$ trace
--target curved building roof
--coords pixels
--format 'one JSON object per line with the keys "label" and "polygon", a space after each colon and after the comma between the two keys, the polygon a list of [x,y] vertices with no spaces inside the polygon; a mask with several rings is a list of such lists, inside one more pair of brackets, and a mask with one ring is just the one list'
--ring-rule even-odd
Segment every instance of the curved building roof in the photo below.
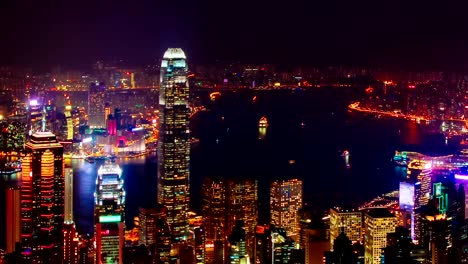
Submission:
{"label": "curved building roof", "polygon": [[186,56],[184,52],[181,48],[168,48],[165,52],[163,56],[163,59],[186,59]]}

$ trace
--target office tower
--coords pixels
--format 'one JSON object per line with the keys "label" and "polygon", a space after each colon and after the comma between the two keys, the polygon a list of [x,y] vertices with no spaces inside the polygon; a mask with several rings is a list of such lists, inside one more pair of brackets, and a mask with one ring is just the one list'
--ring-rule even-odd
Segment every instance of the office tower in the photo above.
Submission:
{"label": "office tower", "polygon": [[178,263],[182,264],[185,263],[189,264],[193,264],[195,260],[193,247],[185,243],[184,243],[182,244],[181,244],[178,250],[179,250],[179,259]]}
{"label": "office tower", "polygon": [[298,239],[299,248],[304,249],[306,244],[306,242],[308,239],[308,234],[307,236],[308,231],[312,229],[312,221],[313,221],[312,217],[313,217],[312,213],[308,210],[304,208],[301,208],[298,212],[299,232],[299,241]]}
{"label": "office tower", "polygon": [[230,179],[227,186],[228,200],[227,199],[228,205],[227,204],[228,213],[227,230],[231,230],[236,226],[236,222],[239,220],[243,221],[246,235],[246,239],[248,247],[247,254],[252,255],[252,248],[255,234],[255,230],[258,220],[258,184],[257,180],[249,179]]}
{"label": "office tower", "polygon": [[22,255],[25,262],[39,262],[47,260],[51,263],[61,262],[63,259],[63,234],[64,212],[64,186],[63,163],[63,147],[57,140],[55,135],[49,132],[35,132],[26,145],[26,155],[23,159],[22,164],[21,219]]}
{"label": "office tower", "polygon": [[365,235],[364,239],[365,253],[365,264],[381,264],[381,259],[382,251],[386,246],[387,234],[395,232],[395,229],[398,225],[398,219],[391,213],[386,209],[378,208],[380,209],[371,209],[367,211],[364,215],[364,223]]}
{"label": "office tower", "polygon": [[111,114],[111,108],[109,103],[107,101],[105,104],[104,110],[105,126],[106,127],[108,127],[108,119]]}
{"label": "office tower", "polygon": [[268,225],[257,225],[255,232],[255,236],[253,250],[253,263],[271,263],[272,252],[271,245],[271,229],[275,227]]}
{"label": "office tower", "polygon": [[154,263],[169,263],[170,259],[171,243],[171,234],[169,226],[167,223],[167,208],[161,205],[159,205],[154,208],[140,208],[139,218],[140,220],[140,227],[139,244],[145,244],[153,258]]}
{"label": "office tower", "polygon": [[417,210],[421,207],[420,202],[420,198],[422,194],[421,187],[421,182],[413,179],[407,179],[407,180],[400,182],[399,193],[399,205],[400,207],[403,226],[409,229],[411,238],[416,242],[418,241],[418,221]]}
{"label": "office tower", "polygon": [[198,264],[204,264],[205,262],[205,258],[206,238],[206,229],[202,226],[200,227],[195,229],[195,263]]}
{"label": "office tower", "polygon": [[208,177],[204,180],[202,192],[203,198],[202,210],[203,218],[204,225],[206,229],[206,239],[209,241],[222,240],[224,239],[226,224],[226,180],[218,179]]}
{"label": "office tower", "polygon": [[246,233],[244,227],[244,223],[240,220],[238,220],[232,230],[228,238],[229,245],[228,249],[229,263],[234,264],[238,264],[243,263],[249,258],[247,254],[246,245]]}
{"label": "office tower", "polygon": [[412,243],[412,239],[410,235],[410,230],[406,228],[400,226],[396,228],[395,233],[387,233],[387,245],[384,249],[384,257],[383,259],[385,264],[413,263],[414,263],[415,257],[412,253],[416,246]]}
{"label": "office tower", "polygon": [[6,253],[13,253],[16,248],[16,244],[20,242],[20,188],[15,186],[7,187],[5,191],[6,193],[6,201],[5,205],[6,211],[6,224],[3,231],[5,232],[6,236]]}
{"label": "office tower", "polygon": [[96,256],[97,264],[110,263],[123,263],[122,253],[124,245],[124,218],[125,194],[123,186],[122,171],[120,167],[116,164],[110,163],[106,163],[98,169],[97,183],[95,195],[95,229],[96,251]]}
{"label": "office tower", "polygon": [[416,160],[411,162],[408,165],[408,179],[420,182],[420,192],[417,192],[416,194],[418,201],[419,206],[425,205],[429,202],[432,189],[432,182],[431,163],[429,162]]}
{"label": "office tower", "polygon": [[105,121],[106,117],[105,117],[106,89],[104,83],[95,84],[97,83],[91,83],[89,88],[88,97],[88,125],[92,128],[101,128],[105,127]]}
{"label": "office tower", "polygon": [[301,180],[295,179],[291,179],[289,180],[279,180],[272,182],[270,189],[270,211],[272,224],[279,228],[284,228],[289,236],[298,241],[300,226],[299,228],[298,210],[302,208],[303,196],[303,185]]}
{"label": "office tower", "polygon": [[73,170],[71,164],[65,164],[65,201],[64,212],[65,210],[64,219],[64,264],[73,264],[78,263],[78,239],[74,221],[73,218]]}
{"label": "office tower", "polygon": [[31,99],[30,101],[29,99],[28,110],[28,119],[27,123],[28,127],[28,136],[30,136],[34,133],[38,131],[42,131],[43,107],[41,103],[40,103],[38,99]]}
{"label": "office tower", "polygon": [[282,228],[276,228],[272,231],[271,235],[272,247],[274,252],[273,254],[274,260],[273,258],[272,263],[289,263],[290,257],[294,249],[295,243],[288,235],[286,230]]}
{"label": "office tower", "polygon": [[357,257],[353,247],[352,241],[348,238],[344,232],[341,232],[338,236],[334,241],[333,246],[333,251],[329,251],[325,252],[324,257],[324,263],[336,263],[357,264]]}
{"label": "office tower", "polygon": [[122,129],[122,118],[121,109],[119,108],[115,108],[114,111],[114,116],[116,124],[116,129],[118,130]]}
{"label": "office tower", "polygon": [[65,111],[64,112],[66,120],[66,140],[71,141],[72,141],[74,136],[74,132],[73,119],[71,113],[72,108],[71,104],[67,104],[65,107]]}
{"label": "office tower", "polygon": [[362,212],[358,211],[351,208],[344,208],[336,207],[330,209],[330,244],[332,249],[334,246],[333,244],[340,234],[343,231],[348,238],[353,242],[362,241]]}
{"label": "office tower", "polygon": [[428,204],[422,207],[419,214],[420,219],[419,226],[420,224],[419,230],[421,238],[419,242],[420,242],[421,247],[429,249],[428,259],[432,261],[432,263],[448,263],[448,249],[452,247],[453,238],[451,232],[451,219],[448,218],[446,214],[440,214],[437,203],[434,199]]}
{"label": "office tower", "polygon": [[190,149],[189,120],[189,90],[187,76],[188,66],[187,68],[185,52],[179,48],[169,48],[164,54],[161,67],[159,99],[159,115],[158,166],[158,202],[168,208],[168,222],[171,228],[173,235],[173,239],[175,243],[181,242],[187,240],[188,230],[188,224],[187,213],[189,209],[189,171]]}

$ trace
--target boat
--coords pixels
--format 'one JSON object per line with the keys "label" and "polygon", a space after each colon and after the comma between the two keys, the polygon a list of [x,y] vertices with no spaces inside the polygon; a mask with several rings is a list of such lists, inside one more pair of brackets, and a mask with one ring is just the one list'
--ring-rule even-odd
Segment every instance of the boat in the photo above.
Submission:
{"label": "boat", "polygon": [[259,123],[259,128],[267,128],[268,126],[268,121],[266,117],[264,116],[260,118]]}
{"label": "boat", "polygon": [[392,160],[393,160],[394,163],[399,166],[406,167],[408,164],[410,160],[410,158],[408,158],[407,154],[404,150],[403,152],[395,151],[395,154]]}

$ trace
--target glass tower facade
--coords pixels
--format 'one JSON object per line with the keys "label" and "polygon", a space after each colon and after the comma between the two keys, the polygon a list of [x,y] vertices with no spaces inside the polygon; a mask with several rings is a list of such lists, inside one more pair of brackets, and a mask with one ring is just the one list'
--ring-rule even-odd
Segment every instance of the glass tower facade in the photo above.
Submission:
{"label": "glass tower facade", "polygon": [[160,116],[158,150],[158,202],[168,208],[167,221],[171,228],[174,242],[177,243],[187,239],[188,229],[189,225],[187,215],[189,208],[189,172],[190,146],[189,123],[189,89],[187,75],[188,68],[186,62],[186,57],[184,51],[179,48],[169,48],[164,54],[161,67],[159,99],[159,112]]}
{"label": "glass tower facade", "polygon": [[121,176],[122,170],[118,165],[110,163],[101,166],[98,171],[97,183],[95,195],[95,227],[96,249],[96,259],[98,264],[105,263],[112,263],[119,264],[123,263],[122,253],[124,246],[124,216],[125,194],[123,186],[123,180]]}

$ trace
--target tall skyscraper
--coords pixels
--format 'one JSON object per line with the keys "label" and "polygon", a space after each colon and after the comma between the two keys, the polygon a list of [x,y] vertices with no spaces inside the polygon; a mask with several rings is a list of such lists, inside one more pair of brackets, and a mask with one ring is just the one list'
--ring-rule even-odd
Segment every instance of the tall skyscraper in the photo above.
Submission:
{"label": "tall skyscraper", "polygon": [[75,224],[73,218],[73,170],[71,164],[67,163],[69,164],[65,164],[65,200],[64,231],[64,264],[73,264],[78,263],[78,239]]}
{"label": "tall skyscraper", "polygon": [[74,130],[72,114],[71,115],[72,106],[71,104],[67,104],[65,107],[64,116],[65,114],[66,122],[66,140],[70,141],[73,140],[74,134]]}
{"label": "tall skyscraper", "polygon": [[188,68],[184,51],[179,48],[169,48],[164,54],[161,67],[160,80],[159,103],[159,112],[160,116],[159,123],[158,160],[158,202],[168,208],[168,222],[172,230],[174,243],[179,243],[186,240],[188,235],[188,222],[187,213],[189,209],[189,200],[190,196],[189,187],[190,134],[189,131],[189,89],[187,75]]}
{"label": "tall skyscraper", "polygon": [[31,136],[30,140],[26,145],[26,155],[23,159],[22,166],[21,217],[22,256],[25,262],[50,263],[61,263],[63,260],[63,247],[64,197],[63,152],[63,147],[57,140],[55,135],[49,132],[36,132]]}
{"label": "tall skyscraper", "polygon": [[167,223],[167,208],[159,204],[156,208],[140,208],[139,218],[140,220],[140,227],[139,244],[145,244],[150,252],[153,257],[153,263],[170,263],[171,239],[171,234],[170,229]]}
{"label": "tall skyscraper", "polygon": [[20,242],[20,188],[16,187],[9,187],[5,190],[6,194],[6,224],[4,230],[3,230],[6,234],[6,253],[12,253],[15,251],[17,242]]}
{"label": "tall skyscraper", "polygon": [[216,179],[207,177],[204,181],[202,193],[203,197],[202,212],[204,225],[206,229],[206,237],[208,241],[212,242],[216,240],[223,240],[225,235],[226,221],[227,212],[226,207],[226,187],[227,181],[222,179]]}
{"label": "tall skyscraper", "polygon": [[232,230],[236,225],[237,220],[243,221],[244,225],[247,247],[247,253],[252,257],[255,233],[255,229],[258,222],[258,184],[257,180],[249,179],[229,179],[227,187],[228,198],[227,200],[228,204],[227,205],[228,212],[227,216],[227,230]]}
{"label": "tall skyscraper", "polygon": [[364,240],[365,252],[365,264],[380,264],[383,250],[386,246],[387,238],[387,233],[393,233],[398,225],[398,219],[391,213],[386,209],[379,208],[381,209],[372,209],[365,213],[364,220],[365,236]]}
{"label": "tall skyscraper", "polygon": [[333,245],[336,238],[337,239],[341,232],[344,232],[347,237],[353,242],[362,241],[362,212],[353,209],[347,208],[336,207],[330,209],[330,241],[331,249],[333,249]]}
{"label": "tall skyscraper", "polygon": [[297,241],[299,237],[299,223],[298,212],[301,207],[302,209],[303,197],[303,185],[301,180],[295,179],[288,180],[279,180],[272,182],[270,189],[270,206],[271,222],[278,228],[282,228],[286,230],[287,235]]}
{"label": "tall skyscraper", "polygon": [[105,112],[106,95],[105,91],[106,89],[104,83],[97,84],[95,83],[91,83],[89,88],[88,97],[88,125],[92,128],[104,128],[106,123],[105,122],[106,119]]}
{"label": "tall skyscraper", "polygon": [[125,194],[123,184],[123,180],[121,176],[122,172],[121,168],[116,164],[108,163],[101,166],[98,171],[96,191],[95,194],[95,229],[96,251],[96,256],[97,264],[112,263],[123,263],[122,253],[124,246],[124,218]]}
{"label": "tall skyscraper", "polygon": [[231,233],[228,238],[229,244],[229,248],[228,252],[229,258],[229,263],[236,264],[245,263],[245,260],[249,258],[247,254],[246,245],[246,233],[243,225],[244,225],[243,221],[238,220],[233,228]]}
{"label": "tall skyscraper", "polygon": [[194,232],[195,234],[195,258],[196,264],[202,264],[206,263],[205,253],[206,245],[206,229],[202,226],[198,228],[195,228]]}

